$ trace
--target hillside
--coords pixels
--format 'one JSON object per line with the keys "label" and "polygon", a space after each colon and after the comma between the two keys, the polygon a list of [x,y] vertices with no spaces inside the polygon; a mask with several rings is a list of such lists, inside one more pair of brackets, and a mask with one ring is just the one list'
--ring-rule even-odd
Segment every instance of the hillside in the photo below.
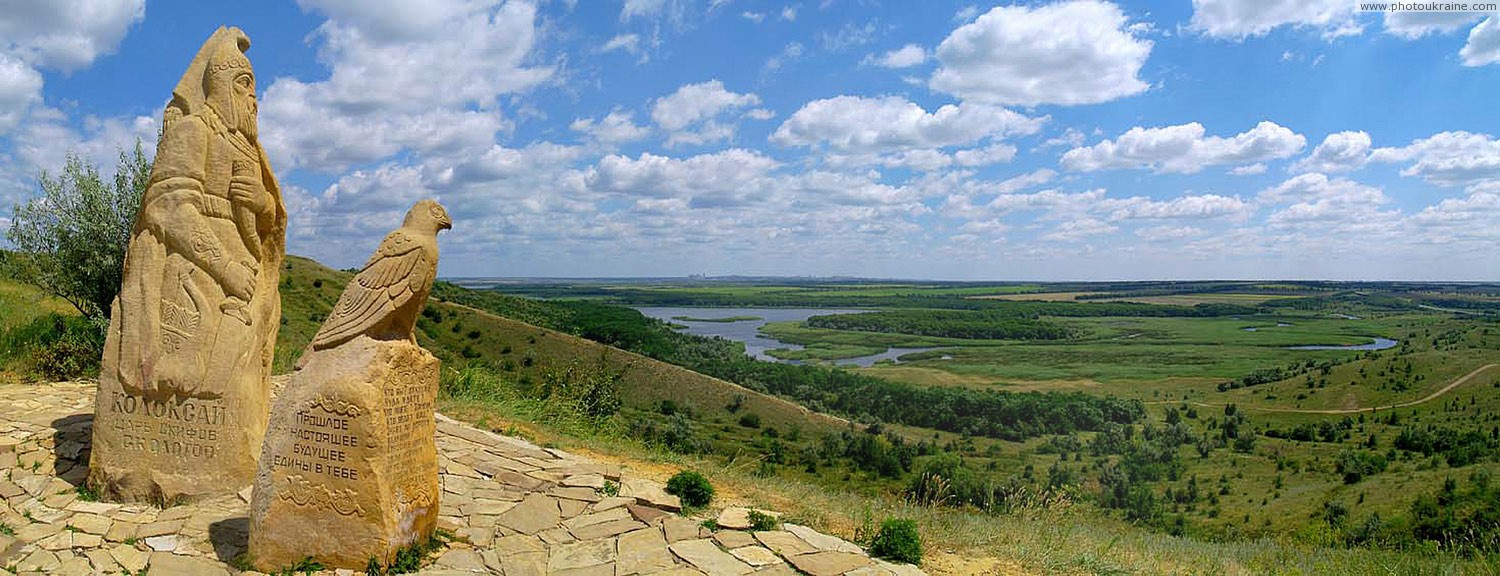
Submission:
{"label": "hillside", "polygon": [[[437,288],[418,324],[418,342],[443,360],[446,370],[477,362],[497,367],[519,382],[540,382],[551,372],[575,366],[582,369],[600,369],[620,375],[621,397],[626,406],[643,411],[656,411],[664,400],[697,413],[727,415],[723,408],[738,401],[743,411],[757,414],[765,424],[785,428],[796,427],[808,432],[846,429],[847,421],[810,411],[791,402],[614,347],[443,300],[441,295],[457,288]],[[289,372],[353,274],[332,269],[304,257],[288,256],[282,284],[283,322],[278,339],[275,373]],[[537,319],[550,312],[543,303],[518,299],[516,306]]]}

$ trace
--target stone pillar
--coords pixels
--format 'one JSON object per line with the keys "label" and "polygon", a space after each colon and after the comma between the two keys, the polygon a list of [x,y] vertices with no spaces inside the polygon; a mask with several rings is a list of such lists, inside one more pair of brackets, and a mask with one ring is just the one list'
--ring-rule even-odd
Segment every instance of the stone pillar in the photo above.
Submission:
{"label": "stone pillar", "polygon": [[255,473],[269,406],[269,379],[280,318],[279,286],[287,217],[276,181],[258,139],[254,72],[245,54],[250,40],[237,28],[220,28],[202,47],[179,82],[164,113],[162,134],[125,259],[121,292],[113,304],[97,392],[88,483],[105,499],[172,503],[236,492],[250,483]]}
{"label": "stone pillar", "polygon": [[249,556],[255,568],[272,574],[309,556],[328,567],[362,570],[372,558],[386,567],[399,549],[430,537],[436,527],[440,494],[435,437],[435,403],[439,382],[439,361],[428,352],[406,340],[377,340],[361,335],[332,349],[312,351],[275,402],[252,498]]}

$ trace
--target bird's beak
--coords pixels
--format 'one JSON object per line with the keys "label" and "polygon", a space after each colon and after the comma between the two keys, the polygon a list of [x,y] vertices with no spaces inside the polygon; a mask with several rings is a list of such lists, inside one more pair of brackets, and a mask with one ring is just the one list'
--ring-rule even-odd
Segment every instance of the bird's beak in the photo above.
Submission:
{"label": "bird's beak", "polygon": [[440,230],[452,230],[452,225],[451,221],[445,221],[440,224]]}

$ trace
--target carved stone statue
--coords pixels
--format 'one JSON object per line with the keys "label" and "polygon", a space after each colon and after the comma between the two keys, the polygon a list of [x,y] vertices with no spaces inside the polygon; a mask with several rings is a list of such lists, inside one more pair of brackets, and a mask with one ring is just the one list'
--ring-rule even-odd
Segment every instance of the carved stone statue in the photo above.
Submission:
{"label": "carved stone statue", "polygon": [[262,571],[274,572],[309,557],[330,568],[364,569],[371,559],[387,567],[401,548],[429,538],[436,526],[441,490],[438,479],[434,416],[440,365],[436,357],[416,344],[413,329],[434,283],[438,254],[435,234],[452,226],[447,212],[435,202],[425,199],[409,210],[402,227],[387,235],[373,256],[347,287],[304,355],[299,368],[273,405],[251,503],[250,562]]}
{"label": "carved stone statue", "polygon": [[122,290],[114,303],[98,387],[89,483],[104,497],[114,500],[174,501],[234,491],[251,482],[266,424],[271,363],[280,317],[279,285],[287,218],[277,183],[258,138],[256,79],[246,54],[250,40],[237,28],[219,28],[200,49],[179,82],[165,110],[162,135],[125,260]]}

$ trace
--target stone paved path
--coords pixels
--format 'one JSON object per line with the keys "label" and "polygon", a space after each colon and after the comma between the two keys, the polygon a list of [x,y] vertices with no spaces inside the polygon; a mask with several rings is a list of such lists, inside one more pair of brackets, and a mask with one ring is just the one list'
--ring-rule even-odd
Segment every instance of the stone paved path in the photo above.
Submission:
{"label": "stone paved path", "polygon": [[[482,431],[438,415],[438,443],[443,489],[440,526],[458,536],[419,575],[496,574],[515,576],[539,574],[621,576],[636,574],[693,575],[799,574],[828,575],[917,575],[920,569],[871,559],[856,545],[791,523],[776,531],[707,530],[697,521],[679,516],[680,502],[652,481],[621,476],[621,469],[513,438]],[[91,382],[42,385],[0,385],[0,522],[0,574],[139,574],[143,568],[152,576],[237,574],[232,562],[244,552],[248,527],[248,487],[238,495],[164,509],[135,504],[124,505],[80,500],[76,487],[86,478],[94,386]],[[725,525],[743,526],[744,510],[724,511]],[[619,487],[617,497],[602,494],[606,482]]]}

